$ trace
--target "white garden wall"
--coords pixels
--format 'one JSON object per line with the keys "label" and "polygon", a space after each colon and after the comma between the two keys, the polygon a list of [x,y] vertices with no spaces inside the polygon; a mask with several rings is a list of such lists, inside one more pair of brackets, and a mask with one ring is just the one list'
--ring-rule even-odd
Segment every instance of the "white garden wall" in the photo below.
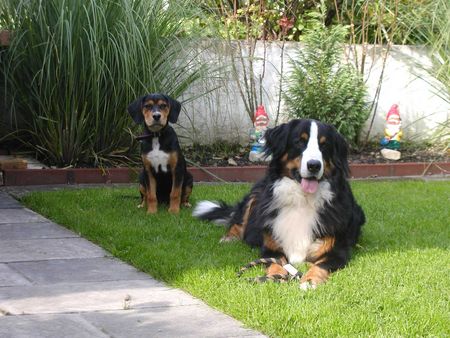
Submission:
{"label": "white garden wall", "polygon": [[[394,103],[398,104],[404,127],[404,138],[418,141],[432,137],[439,126],[449,120],[450,104],[437,94],[440,85],[421,68],[430,66],[431,62],[423,48],[407,46],[393,46],[387,60],[378,105],[370,138],[377,139],[383,132],[386,113]],[[185,142],[194,141],[205,143],[221,140],[248,142],[248,132],[252,125],[246,112],[236,82],[228,70],[219,77],[213,77],[193,87],[185,97],[194,96],[199,93],[221,87],[207,95],[193,100],[184,104],[184,113],[179,120],[179,133],[186,136]],[[254,72],[257,77],[264,72],[262,84],[263,90],[263,102],[273,125],[277,114],[279,99],[281,62],[283,61],[283,75],[288,75],[290,67],[290,58],[294,58],[296,49],[300,47],[299,43],[285,43],[284,59],[281,58],[282,44],[278,42],[266,43],[258,42],[255,57]],[[369,102],[374,98],[383,65],[383,48],[378,46],[369,46],[365,66],[365,80],[368,86]],[[230,65],[230,49],[221,45],[220,49],[215,49],[206,54],[205,61],[213,65],[221,65],[225,67]],[[278,123],[286,120],[282,101]],[[366,135],[371,118],[370,116],[362,136]],[[346,55],[352,59],[352,53],[347,50]],[[239,68],[240,77],[243,78],[242,66]]]}

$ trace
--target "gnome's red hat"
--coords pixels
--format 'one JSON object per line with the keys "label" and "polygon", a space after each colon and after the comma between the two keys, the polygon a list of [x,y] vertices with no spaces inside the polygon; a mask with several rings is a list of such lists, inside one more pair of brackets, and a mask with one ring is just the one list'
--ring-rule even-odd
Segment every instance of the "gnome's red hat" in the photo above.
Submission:
{"label": "gnome's red hat", "polygon": [[393,104],[395,105],[392,105],[388,113],[387,112],[386,121],[388,121],[390,123],[396,124],[400,123],[401,120],[400,115],[397,104]]}
{"label": "gnome's red hat", "polygon": [[267,114],[263,105],[259,105],[261,106],[258,106],[256,111],[255,114],[254,121],[255,125],[267,125],[268,123],[269,118]]}

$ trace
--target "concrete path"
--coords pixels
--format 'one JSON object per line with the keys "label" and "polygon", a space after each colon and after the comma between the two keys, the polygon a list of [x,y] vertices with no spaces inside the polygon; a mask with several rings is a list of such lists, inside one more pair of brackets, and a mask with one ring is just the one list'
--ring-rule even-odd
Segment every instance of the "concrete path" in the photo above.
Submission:
{"label": "concrete path", "polygon": [[184,292],[171,288],[113,257],[106,251],[68,230],[25,208],[4,191],[0,191],[0,337],[78,337],[264,337],[257,332],[245,328],[237,321],[211,308]]}

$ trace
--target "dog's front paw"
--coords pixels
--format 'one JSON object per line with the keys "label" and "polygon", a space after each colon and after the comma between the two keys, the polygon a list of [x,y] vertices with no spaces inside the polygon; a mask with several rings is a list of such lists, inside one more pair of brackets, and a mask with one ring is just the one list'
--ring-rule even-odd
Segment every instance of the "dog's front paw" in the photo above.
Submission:
{"label": "dog's front paw", "polygon": [[317,284],[311,281],[307,281],[305,282],[301,282],[300,285],[300,289],[304,291],[310,290],[311,289],[315,289],[317,288]]}
{"label": "dog's front paw", "polygon": [[183,202],[182,206],[183,204],[183,207],[190,208],[193,206],[188,202]]}
{"label": "dog's front paw", "polygon": [[326,270],[316,265],[313,265],[302,277],[300,281],[300,287],[302,290],[315,289],[318,285],[323,283],[328,279],[329,275],[329,271]]}
{"label": "dog's front paw", "polygon": [[220,239],[219,243],[226,243],[236,241],[240,239],[234,236],[224,235],[226,236],[224,236]]}

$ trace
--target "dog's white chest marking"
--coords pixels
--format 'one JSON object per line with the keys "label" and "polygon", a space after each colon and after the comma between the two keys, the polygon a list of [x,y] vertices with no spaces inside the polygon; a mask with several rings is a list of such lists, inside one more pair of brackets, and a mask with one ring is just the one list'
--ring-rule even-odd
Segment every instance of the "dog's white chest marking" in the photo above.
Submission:
{"label": "dog's white chest marking", "polygon": [[167,168],[169,159],[169,154],[165,152],[160,150],[160,146],[159,142],[158,137],[154,137],[152,140],[152,151],[150,151],[147,155],[147,157],[155,171],[159,172],[160,167],[163,172],[167,172]]}
{"label": "dog's white chest marking", "polygon": [[304,261],[307,255],[309,248],[313,242],[313,233],[314,227],[319,227],[318,220],[318,213],[325,203],[331,201],[333,195],[328,182],[320,182],[318,191],[313,194],[308,194],[303,192],[299,183],[291,179],[284,177],[275,184],[273,189],[274,203],[274,207],[280,211],[274,220],[273,225],[273,234],[275,239],[282,247],[290,263],[298,264]]}

